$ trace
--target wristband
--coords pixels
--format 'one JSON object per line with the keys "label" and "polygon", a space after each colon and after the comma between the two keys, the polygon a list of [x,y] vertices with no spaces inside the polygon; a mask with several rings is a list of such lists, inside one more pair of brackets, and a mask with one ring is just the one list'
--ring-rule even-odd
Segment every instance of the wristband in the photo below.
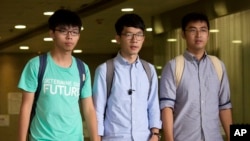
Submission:
{"label": "wristband", "polygon": [[157,136],[159,141],[161,139],[161,137],[160,133],[152,132],[151,133],[151,138],[153,136]]}

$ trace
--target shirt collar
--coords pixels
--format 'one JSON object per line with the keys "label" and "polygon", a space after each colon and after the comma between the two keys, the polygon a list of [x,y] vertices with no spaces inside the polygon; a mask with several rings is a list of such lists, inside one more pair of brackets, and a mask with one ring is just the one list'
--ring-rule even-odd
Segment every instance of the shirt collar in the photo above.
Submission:
{"label": "shirt collar", "polygon": [[119,62],[119,64],[128,66],[133,65],[137,68],[141,63],[139,60],[140,60],[138,55],[138,57],[137,57],[136,61],[132,64],[129,63],[125,58],[121,56],[120,52],[118,52],[116,58],[115,56],[115,60]]}
{"label": "shirt collar", "polygon": [[[130,64],[125,58],[121,56],[120,52],[118,52],[116,58],[119,62],[123,64],[127,64],[130,65]],[[139,61],[139,55],[136,60],[133,64],[137,65]]]}
{"label": "shirt collar", "polygon": [[[184,55],[185,58],[189,60],[194,60],[198,62],[198,61],[195,56],[196,55],[194,55],[190,52],[187,50],[185,50]],[[203,59],[205,59],[207,56],[208,55],[206,51],[205,52],[202,58]]]}

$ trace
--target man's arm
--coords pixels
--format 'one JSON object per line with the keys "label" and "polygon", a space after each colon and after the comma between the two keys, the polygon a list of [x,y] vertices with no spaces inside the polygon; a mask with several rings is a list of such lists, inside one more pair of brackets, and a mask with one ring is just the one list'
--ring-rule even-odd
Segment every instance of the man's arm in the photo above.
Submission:
{"label": "man's arm", "polygon": [[165,141],[174,141],[173,132],[173,112],[172,108],[167,107],[163,109],[162,108],[161,114],[162,112],[161,116],[162,115],[163,128],[164,138]]}
{"label": "man's arm", "polygon": [[18,141],[26,141],[28,136],[29,125],[30,121],[30,116],[32,108],[32,106],[34,99],[34,93],[31,93],[23,91],[22,94],[22,101],[20,109],[19,122],[18,137]]}
{"label": "man's arm", "polygon": [[162,127],[161,114],[159,102],[159,96],[158,91],[159,93],[158,86],[158,80],[157,76],[156,71],[152,65],[150,65],[151,69],[151,73],[152,77],[149,90],[150,90],[148,96],[148,104],[147,102],[148,108],[148,115],[149,125],[151,129],[151,131],[153,130],[157,130],[157,133],[159,133],[159,129],[163,128]]}
{"label": "man's arm", "polygon": [[227,140],[229,141],[230,139],[230,126],[233,122],[232,121],[232,113],[231,109],[222,109],[224,110],[220,110],[219,115],[220,115],[220,119],[224,130],[226,134]]}
{"label": "man's arm", "polygon": [[93,93],[92,97],[93,99],[94,105],[96,112],[97,119],[98,133],[99,136],[104,136],[104,124],[105,112],[107,107],[106,106],[108,98],[107,93],[106,75],[106,65],[102,64],[103,65],[98,66],[96,70],[95,71],[93,86]]}
{"label": "man's arm", "polygon": [[81,103],[84,115],[86,122],[87,128],[89,132],[91,141],[100,141],[100,137],[97,132],[98,132],[96,112],[94,106],[93,102],[92,97],[87,97],[89,98],[85,98],[81,100]]}

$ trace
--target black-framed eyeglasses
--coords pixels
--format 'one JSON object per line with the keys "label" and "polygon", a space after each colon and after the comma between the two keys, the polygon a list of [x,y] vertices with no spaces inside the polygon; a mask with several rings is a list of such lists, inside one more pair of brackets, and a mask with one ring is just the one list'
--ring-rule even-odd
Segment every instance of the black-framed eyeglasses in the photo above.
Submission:
{"label": "black-framed eyeglasses", "polygon": [[126,39],[130,40],[134,38],[139,41],[144,39],[144,34],[142,33],[137,33],[135,34],[131,33],[127,32],[129,33],[122,33],[121,35],[125,36]]}
{"label": "black-framed eyeglasses", "polygon": [[55,29],[56,32],[57,30],[60,34],[64,35],[68,35],[69,34],[73,36],[77,36],[81,33],[77,30],[72,30],[72,31],[64,29]]}

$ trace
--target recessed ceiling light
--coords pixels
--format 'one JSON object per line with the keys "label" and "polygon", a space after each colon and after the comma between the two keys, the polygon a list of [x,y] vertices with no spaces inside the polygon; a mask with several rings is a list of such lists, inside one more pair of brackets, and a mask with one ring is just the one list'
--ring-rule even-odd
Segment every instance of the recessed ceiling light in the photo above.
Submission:
{"label": "recessed ceiling light", "polygon": [[116,43],[118,42],[114,39],[112,39],[111,41],[112,43]]}
{"label": "recessed ceiling light", "polygon": [[42,40],[47,41],[52,41],[54,40],[50,37],[46,37]]}
{"label": "recessed ceiling light", "polygon": [[232,43],[237,44],[239,44],[243,42],[240,40],[233,40]]}
{"label": "recessed ceiling light", "polygon": [[174,38],[170,38],[166,40],[168,41],[166,42],[176,42],[178,40]]}
{"label": "recessed ceiling light", "polygon": [[18,29],[25,29],[27,27],[24,25],[15,25],[15,28]]}
{"label": "recessed ceiling light", "polygon": [[132,8],[122,8],[121,11],[124,12],[131,12],[135,10]]}
{"label": "recessed ceiling light", "polygon": [[48,16],[50,16],[54,14],[54,12],[48,11],[46,12],[44,12],[43,15]]}
{"label": "recessed ceiling light", "polygon": [[29,46],[20,46],[19,49],[22,50],[28,50],[29,48]]}
{"label": "recessed ceiling light", "polygon": [[150,32],[154,30],[151,28],[146,28],[146,31]]}
{"label": "recessed ceiling light", "polygon": [[72,53],[82,53],[82,50],[78,49],[76,49],[72,51],[74,52]]}
{"label": "recessed ceiling light", "polygon": [[217,29],[210,29],[209,32],[214,33],[216,33],[220,31]]}
{"label": "recessed ceiling light", "polygon": [[160,70],[161,68],[162,70],[162,66],[156,66],[156,69]]}

